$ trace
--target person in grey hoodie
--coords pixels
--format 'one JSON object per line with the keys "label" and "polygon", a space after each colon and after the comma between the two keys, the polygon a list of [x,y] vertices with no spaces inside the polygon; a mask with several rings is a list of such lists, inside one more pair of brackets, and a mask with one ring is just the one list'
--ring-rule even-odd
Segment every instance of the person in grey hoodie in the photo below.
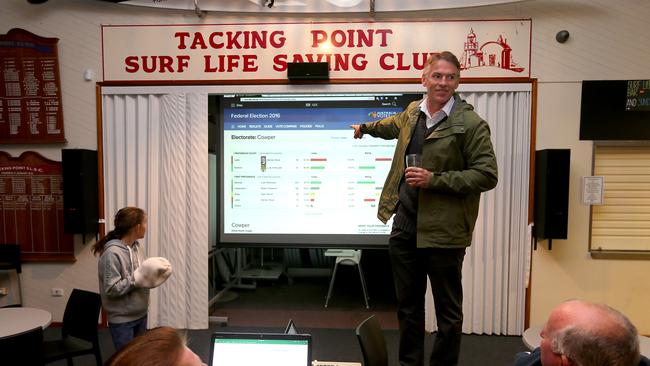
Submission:
{"label": "person in grey hoodie", "polygon": [[114,229],[93,246],[93,253],[100,256],[98,266],[99,287],[103,306],[108,316],[109,328],[116,351],[121,348],[136,336],[147,331],[147,316],[149,300],[149,289],[137,285],[133,274],[141,262],[141,248],[138,239],[142,239],[146,233],[147,223],[147,216],[143,209],[135,207],[124,207],[117,212],[114,219]]}

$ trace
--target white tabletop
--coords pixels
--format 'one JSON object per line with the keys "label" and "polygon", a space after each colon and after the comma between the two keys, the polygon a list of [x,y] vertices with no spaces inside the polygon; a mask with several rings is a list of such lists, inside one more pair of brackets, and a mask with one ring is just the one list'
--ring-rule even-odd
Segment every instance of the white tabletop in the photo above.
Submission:
{"label": "white tabletop", "polygon": [[[523,336],[523,341],[526,346],[531,350],[532,350],[540,346],[541,338],[540,333],[543,327],[544,326],[539,325],[537,326],[533,326],[525,330]],[[643,336],[639,335],[640,353],[644,356],[650,358],[650,338]]]}
{"label": "white tabletop", "polygon": [[524,331],[522,336],[523,342],[531,351],[539,346],[541,342],[541,338],[540,333],[543,327],[544,326],[532,326]]}
{"label": "white tabletop", "polygon": [[41,309],[24,307],[11,307],[9,308],[0,308],[0,337],[3,337],[17,334],[34,328],[38,326],[45,328],[50,325],[52,317],[49,312]]}

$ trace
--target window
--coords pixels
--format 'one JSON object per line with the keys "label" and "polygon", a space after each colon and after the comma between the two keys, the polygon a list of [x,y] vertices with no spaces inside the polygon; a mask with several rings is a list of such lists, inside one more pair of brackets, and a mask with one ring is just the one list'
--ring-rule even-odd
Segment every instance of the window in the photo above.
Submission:
{"label": "window", "polygon": [[595,258],[599,254],[613,253],[620,254],[636,254],[645,253],[650,255],[650,143],[642,143],[630,145],[630,143],[596,142],[594,146],[594,162],[593,175],[604,177],[604,200],[602,205],[596,205],[592,206],[590,251]]}

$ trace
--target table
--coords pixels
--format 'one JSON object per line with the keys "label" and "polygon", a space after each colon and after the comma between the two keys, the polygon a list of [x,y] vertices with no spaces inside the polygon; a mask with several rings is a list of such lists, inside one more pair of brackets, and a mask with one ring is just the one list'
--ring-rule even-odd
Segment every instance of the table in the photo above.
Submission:
{"label": "table", "polygon": [[522,338],[523,342],[528,349],[532,350],[538,347],[541,343],[541,338],[540,333],[543,327],[543,326],[539,325],[537,326],[532,326],[524,331]]}
{"label": "table", "polygon": [[10,308],[0,308],[0,337],[4,337],[17,334],[34,328],[38,326],[45,328],[50,325],[52,318],[51,314],[45,310],[35,308],[23,307],[14,307]]}
{"label": "table", "polygon": [[[525,344],[531,351],[539,346],[541,342],[541,338],[540,333],[543,327],[544,326],[538,325],[537,326],[533,326],[525,330],[522,336],[524,345]],[[640,353],[644,356],[650,358],[650,338],[640,335],[639,336]]]}

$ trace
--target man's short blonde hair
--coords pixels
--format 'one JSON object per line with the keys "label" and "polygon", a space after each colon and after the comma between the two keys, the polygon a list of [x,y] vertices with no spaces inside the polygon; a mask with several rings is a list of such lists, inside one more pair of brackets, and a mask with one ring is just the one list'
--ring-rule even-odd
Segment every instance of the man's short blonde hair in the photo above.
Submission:
{"label": "man's short blonde hair", "polygon": [[429,70],[432,64],[437,61],[442,60],[446,61],[452,64],[458,69],[457,73],[459,77],[461,68],[460,63],[456,56],[452,53],[448,51],[443,51],[441,52],[437,52],[431,53],[427,59],[423,72],[426,74]]}

